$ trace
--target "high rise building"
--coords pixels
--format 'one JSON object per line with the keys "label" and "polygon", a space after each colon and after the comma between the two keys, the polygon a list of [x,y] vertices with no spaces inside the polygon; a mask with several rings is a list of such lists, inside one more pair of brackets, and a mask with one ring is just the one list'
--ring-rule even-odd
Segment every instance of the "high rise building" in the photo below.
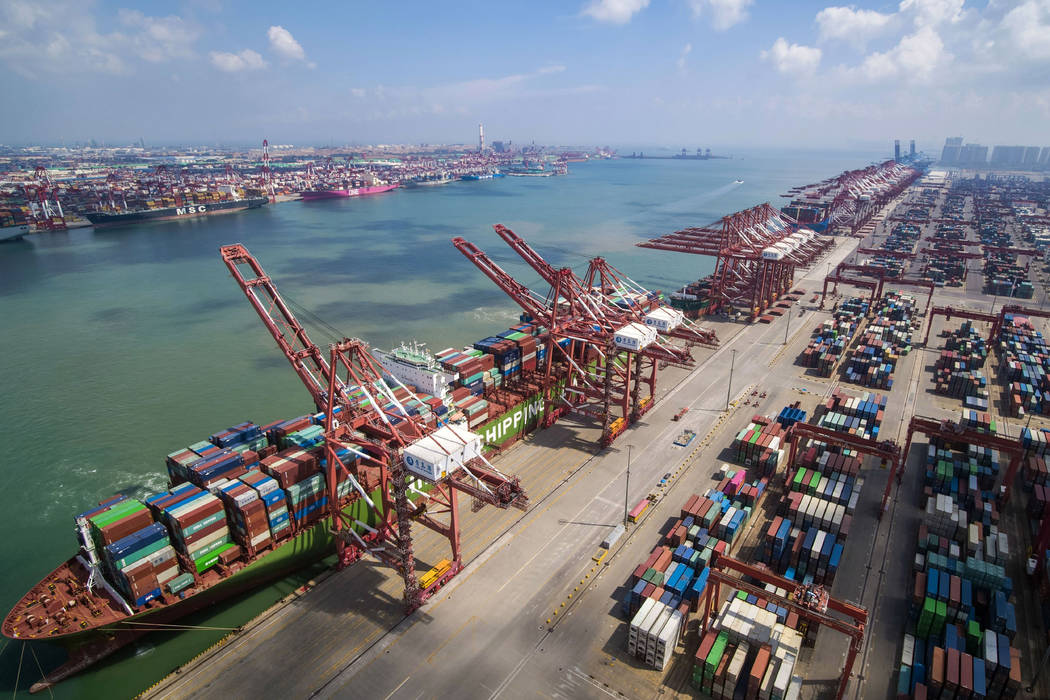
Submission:
{"label": "high rise building", "polygon": [[914,139],[911,138],[909,148],[909,155],[913,160],[916,156],[916,144]]}
{"label": "high rise building", "polygon": [[484,135],[483,124],[479,124],[479,153],[484,152],[485,148]]}
{"label": "high rise building", "polygon": [[901,158],[900,144],[900,140],[894,140],[894,159],[896,162],[900,162]]}

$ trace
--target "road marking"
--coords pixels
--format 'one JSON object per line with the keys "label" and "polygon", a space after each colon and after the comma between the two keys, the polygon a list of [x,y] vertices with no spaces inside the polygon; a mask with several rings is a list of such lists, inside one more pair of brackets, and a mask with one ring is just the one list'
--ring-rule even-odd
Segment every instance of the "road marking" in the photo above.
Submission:
{"label": "road marking", "polygon": [[411,676],[407,676],[392,692],[388,694],[384,700],[388,700],[399,690],[407,683]]}

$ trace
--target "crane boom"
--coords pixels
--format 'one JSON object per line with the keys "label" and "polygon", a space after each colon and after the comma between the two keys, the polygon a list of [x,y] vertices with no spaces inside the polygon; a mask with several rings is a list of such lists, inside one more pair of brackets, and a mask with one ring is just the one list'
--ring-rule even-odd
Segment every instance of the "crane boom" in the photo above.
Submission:
{"label": "crane boom", "polygon": [[[313,342],[277,291],[271,279],[243,244],[221,246],[220,250],[223,261],[288,360],[310,393],[318,410],[322,410],[327,403],[327,388],[330,368],[319,347]],[[251,273],[247,276],[241,273],[241,266],[247,266]]]}

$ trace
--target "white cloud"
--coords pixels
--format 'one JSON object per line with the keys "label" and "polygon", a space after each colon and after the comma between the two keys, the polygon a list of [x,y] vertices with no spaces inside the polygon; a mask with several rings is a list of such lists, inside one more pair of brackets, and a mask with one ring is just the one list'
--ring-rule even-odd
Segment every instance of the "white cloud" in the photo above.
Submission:
{"label": "white cloud", "polygon": [[[270,43],[271,49],[282,57],[290,60],[303,61],[307,61],[304,49],[288,30],[284,29],[282,26],[277,25],[270,27],[267,33]],[[308,62],[309,67],[313,68],[316,65]]]}
{"label": "white cloud", "polygon": [[822,55],[822,49],[795,44],[790,44],[781,36],[768,51],[762,51],[760,55],[762,59],[770,61],[779,73],[801,77],[812,75],[819,65]]}
{"label": "white cloud", "polygon": [[1038,61],[1050,59],[1050,0],[1030,0],[1014,8],[1003,17],[1000,27],[1004,35],[1002,44],[1006,47],[1011,48],[1023,58]]}
{"label": "white cloud", "polygon": [[964,0],[902,0],[898,8],[902,14],[913,14],[913,20],[917,28],[928,27],[935,27],[944,23],[954,24],[959,22],[965,17],[965,11],[963,10]]}
{"label": "white cloud", "polygon": [[686,67],[686,60],[692,49],[692,43],[687,43],[682,49],[676,62],[679,71],[685,71]]}
{"label": "white cloud", "polygon": [[689,0],[694,18],[709,14],[712,27],[719,31],[724,31],[748,18],[747,9],[755,0]]}
{"label": "white cloud", "polygon": [[194,56],[193,46],[200,34],[196,26],[177,16],[151,17],[134,10],[120,10],[117,14],[119,29],[105,33],[99,31],[92,5],[78,0],[55,0],[47,3],[22,0],[7,0],[0,3],[0,62],[21,75],[33,78],[46,74],[70,75],[87,73],[128,74],[142,61],[155,63]]}
{"label": "white cloud", "polygon": [[869,55],[860,66],[859,71],[862,76],[873,82],[887,80],[902,79],[917,83],[928,82],[942,62],[951,57],[944,52],[944,44],[936,30],[929,26],[925,26],[913,34],[903,37],[895,47],[884,53],[876,52]]}
{"label": "white cloud", "polygon": [[589,16],[597,21],[615,24],[627,24],[635,14],[646,8],[651,0],[592,0],[582,9],[581,14]]}
{"label": "white cloud", "polygon": [[836,6],[823,9],[816,15],[816,19],[822,39],[841,40],[856,44],[862,44],[886,30],[893,20],[893,15],[880,13],[872,10],[856,9],[852,6],[846,7]]}
{"label": "white cloud", "polygon": [[192,46],[200,35],[199,31],[181,18],[173,15],[165,17],[150,17],[137,10],[119,9],[118,18],[122,25],[139,31],[131,39],[135,52],[144,59],[151,62],[158,62],[174,58],[185,58],[193,55]]}
{"label": "white cloud", "polygon": [[349,91],[351,95],[356,98],[364,98],[366,95],[366,90],[362,88],[353,88]]}
{"label": "white cloud", "polygon": [[258,70],[267,66],[266,62],[261,55],[248,48],[237,53],[221,52],[210,52],[210,61],[216,68],[228,72],[239,72],[249,70]]}

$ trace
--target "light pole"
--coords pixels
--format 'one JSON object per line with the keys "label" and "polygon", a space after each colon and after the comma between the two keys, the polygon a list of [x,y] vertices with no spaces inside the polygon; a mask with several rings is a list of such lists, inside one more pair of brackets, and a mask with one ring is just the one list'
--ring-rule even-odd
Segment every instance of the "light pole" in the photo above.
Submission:
{"label": "light pole", "polygon": [[789,330],[791,313],[789,312],[785,314],[785,321],[786,319],[785,328],[784,345],[786,345],[788,341],[788,336]]}
{"label": "light pole", "polygon": [[735,366],[735,359],[736,349],[733,349],[731,359],[731,367],[728,385],[727,388],[727,395],[726,400],[725,411],[728,412],[729,408],[729,404],[731,392],[731,388],[734,368]]}
{"label": "light pole", "polygon": [[631,455],[632,445],[628,444],[627,447],[628,454],[625,491],[624,515],[623,522],[624,528],[627,528],[628,516],[629,490],[630,471]]}

